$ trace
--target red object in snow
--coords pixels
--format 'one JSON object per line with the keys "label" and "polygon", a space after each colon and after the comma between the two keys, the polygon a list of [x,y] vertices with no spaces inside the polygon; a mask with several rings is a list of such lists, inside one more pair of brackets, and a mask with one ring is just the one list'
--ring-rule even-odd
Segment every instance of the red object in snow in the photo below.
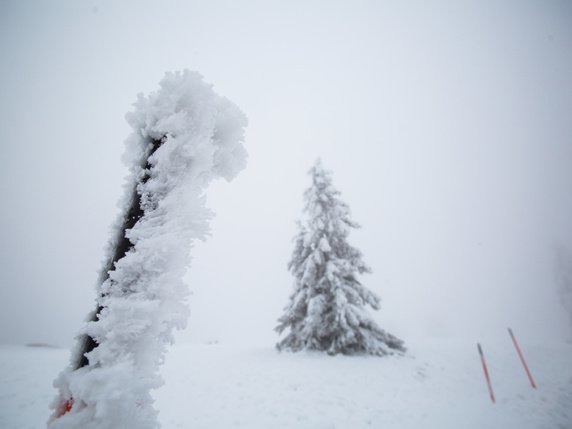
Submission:
{"label": "red object in snow", "polygon": [[60,404],[54,416],[54,418],[58,418],[70,412],[73,406],[74,402],[72,398],[71,398]]}
{"label": "red object in snow", "polygon": [[480,344],[478,343],[477,342],[478,349],[480,356],[488,388],[490,396],[492,403],[495,403],[495,397],[493,392],[491,383],[483,352]]}
{"label": "red object in snow", "polygon": [[508,331],[512,339],[514,345],[516,349],[521,361],[524,368],[531,384],[532,388],[536,389],[536,385],[534,381],[530,371],[527,365],[520,348],[512,331],[509,327]]}

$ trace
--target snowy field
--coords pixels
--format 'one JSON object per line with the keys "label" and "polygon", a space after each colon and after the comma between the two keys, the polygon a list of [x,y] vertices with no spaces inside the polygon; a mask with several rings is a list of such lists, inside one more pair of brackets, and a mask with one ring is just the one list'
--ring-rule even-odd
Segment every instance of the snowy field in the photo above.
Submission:
{"label": "snowy field", "polygon": [[[494,405],[490,402],[475,344],[448,340],[435,340],[410,343],[407,356],[386,358],[330,356],[313,353],[278,353],[271,347],[238,347],[227,345],[177,345],[170,350],[163,371],[166,385],[155,394],[162,424],[164,429],[265,428],[400,428],[520,428],[572,428],[572,344],[520,344],[539,389],[532,390],[508,337],[506,341],[491,344],[482,341],[497,401]],[[30,347],[0,346],[0,429],[35,429],[44,427],[49,413],[48,405],[55,393],[50,384],[68,360],[68,350]]]}

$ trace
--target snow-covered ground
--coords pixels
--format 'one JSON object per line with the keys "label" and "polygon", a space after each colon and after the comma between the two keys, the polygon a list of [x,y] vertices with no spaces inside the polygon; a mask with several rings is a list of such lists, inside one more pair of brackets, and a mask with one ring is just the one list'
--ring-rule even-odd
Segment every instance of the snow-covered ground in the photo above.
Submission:
{"label": "snow-covered ground", "polygon": [[[531,388],[508,336],[504,342],[482,342],[498,403],[493,405],[488,396],[476,344],[455,340],[427,340],[408,343],[408,355],[401,357],[332,357],[315,353],[278,353],[271,347],[241,347],[226,345],[177,345],[170,350],[163,371],[166,385],[155,393],[161,421],[164,429],[267,428],[416,428],[547,428],[572,429],[572,344],[520,344],[538,387],[537,391]],[[69,351],[60,349],[0,346],[0,429],[35,429],[44,427],[49,414],[48,405],[55,393],[51,382],[68,361]]]}

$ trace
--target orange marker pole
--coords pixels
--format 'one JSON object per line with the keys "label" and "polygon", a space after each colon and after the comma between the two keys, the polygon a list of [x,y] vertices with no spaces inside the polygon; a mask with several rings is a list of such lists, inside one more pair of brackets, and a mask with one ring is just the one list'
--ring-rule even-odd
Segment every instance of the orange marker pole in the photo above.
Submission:
{"label": "orange marker pole", "polygon": [[487,385],[491,400],[494,405],[495,402],[495,397],[493,392],[491,383],[484,355],[480,344],[478,343],[477,342],[478,349],[480,356],[483,369]]}
{"label": "orange marker pole", "polygon": [[536,389],[537,388],[530,371],[527,365],[523,355],[514,335],[511,329],[509,328],[508,327],[508,331],[512,339],[514,345],[516,349],[521,361],[527,375],[531,384],[532,388]]}

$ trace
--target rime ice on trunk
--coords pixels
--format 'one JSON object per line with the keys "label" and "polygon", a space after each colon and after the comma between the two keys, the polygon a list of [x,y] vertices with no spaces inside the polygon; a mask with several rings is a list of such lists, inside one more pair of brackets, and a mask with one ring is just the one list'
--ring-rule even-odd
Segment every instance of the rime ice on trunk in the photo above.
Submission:
{"label": "rime ice on trunk", "polygon": [[233,103],[215,93],[197,72],[184,71],[179,73],[167,73],[160,85],[160,89],[146,97],[140,95],[127,119],[133,130],[126,142],[127,149],[125,159],[131,173],[126,187],[122,213],[117,223],[98,285],[97,308],[82,331],[69,367],[54,382],[60,393],[51,406],[55,410],[49,423],[50,429],[106,429],[117,428],[154,429],[159,427],[150,391],[163,383],[157,371],[164,358],[166,346],[173,341],[173,329],[185,327],[188,313],[187,300],[188,292],[182,278],[189,263],[189,251],[192,241],[206,238],[211,213],[204,205],[204,191],[209,182],[218,176],[231,180],[245,165],[247,155],[242,145],[247,118]]}
{"label": "rime ice on trunk", "polygon": [[397,351],[406,351],[401,340],[381,329],[367,313],[364,306],[379,309],[380,299],[358,281],[358,275],[371,272],[362,260],[361,252],[348,244],[347,239],[350,229],[360,227],[350,217],[350,207],[339,199],[340,193],[333,187],[330,172],[325,171],[319,159],[309,173],[313,182],[304,194],[305,203],[304,210],[308,217],[305,224],[299,223],[299,231],[295,239],[295,247],[288,267],[295,278],[294,290],[276,329],[280,333],[288,329],[288,334],[277,345],[278,349],[296,351],[304,349],[326,351],[330,354],[342,353],[346,354],[363,353],[382,356]]}

